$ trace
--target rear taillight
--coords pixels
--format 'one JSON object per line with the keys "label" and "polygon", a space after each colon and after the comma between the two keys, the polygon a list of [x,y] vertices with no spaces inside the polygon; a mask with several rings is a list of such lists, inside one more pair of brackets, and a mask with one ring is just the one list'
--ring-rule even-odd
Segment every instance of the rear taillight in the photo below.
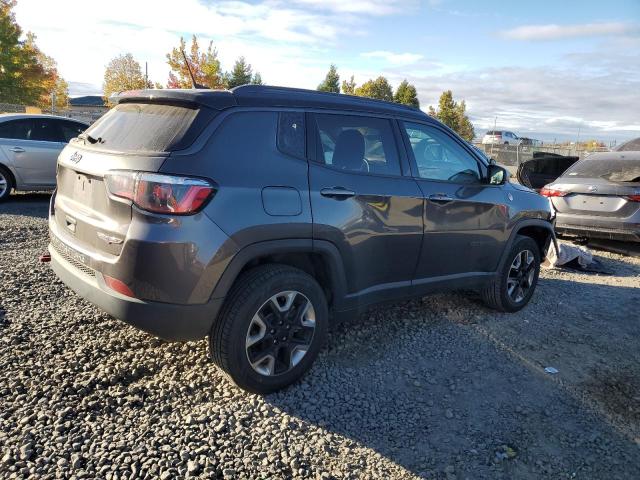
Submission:
{"label": "rear taillight", "polygon": [[115,291],[123,295],[131,297],[135,297],[135,296],[131,289],[122,281],[112,277],[103,274],[103,276],[105,283],[110,289]]}
{"label": "rear taillight", "polygon": [[559,189],[555,189],[551,187],[547,186],[544,186],[539,192],[540,195],[547,197],[561,197],[566,196],[568,192]]}
{"label": "rear taillight", "polygon": [[193,178],[143,172],[123,171],[109,171],[105,176],[106,184],[109,191],[112,195],[132,201],[138,207],[149,212],[178,215],[187,215],[195,213],[205,205],[215,192],[214,186],[206,180]]}
{"label": "rear taillight", "polygon": [[624,197],[628,200],[635,202],[640,202],[640,194],[633,194],[635,195],[631,195]]}

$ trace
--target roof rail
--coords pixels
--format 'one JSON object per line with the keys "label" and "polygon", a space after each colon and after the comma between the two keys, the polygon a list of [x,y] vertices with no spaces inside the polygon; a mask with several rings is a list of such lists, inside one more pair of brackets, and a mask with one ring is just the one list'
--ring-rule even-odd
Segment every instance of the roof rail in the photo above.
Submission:
{"label": "roof rail", "polygon": [[289,87],[262,85],[256,85],[246,84],[231,89],[234,95],[243,96],[249,96],[257,94],[289,95],[294,94],[298,94],[307,96],[311,98],[325,97],[331,97],[336,100],[350,100],[362,105],[378,105],[390,108],[396,108],[409,110],[413,112],[420,111],[418,108],[398,103],[346,94],[343,94],[306,89]]}

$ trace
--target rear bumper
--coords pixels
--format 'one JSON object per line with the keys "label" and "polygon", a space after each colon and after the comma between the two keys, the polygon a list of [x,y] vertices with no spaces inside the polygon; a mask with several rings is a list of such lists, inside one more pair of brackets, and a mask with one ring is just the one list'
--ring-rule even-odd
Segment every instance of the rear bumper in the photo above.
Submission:
{"label": "rear bumper", "polygon": [[69,287],[82,297],[116,318],[124,321],[135,327],[168,341],[181,341],[198,340],[208,335],[222,305],[223,299],[212,299],[206,304],[185,305],[146,301],[128,297],[111,290],[105,285],[103,277],[99,272],[86,268],[81,268],[73,263],[73,259],[68,260],[50,244],[49,249],[51,256],[51,267],[58,277]]}
{"label": "rear bumper", "polygon": [[562,235],[566,235],[593,238],[627,241],[640,242],[640,228],[634,225],[627,226],[624,224],[611,222],[595,224],[594,225],[569,223],[559,214],[556,220],[556,232]]}

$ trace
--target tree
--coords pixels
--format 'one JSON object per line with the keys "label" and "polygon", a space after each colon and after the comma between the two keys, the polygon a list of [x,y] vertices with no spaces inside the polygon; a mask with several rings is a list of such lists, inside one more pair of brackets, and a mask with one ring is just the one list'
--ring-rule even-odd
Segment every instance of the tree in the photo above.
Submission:
{"label": "tree", "polygon": [[252,68],[250,64],[248,64],[242,55],[235,63],[233,69],[228,75],[227,84],[227,88],[231,88],[242,85],[249,84],[252,82],[253,76]]}
{"label": "tree", "polygon": [[109,98],[114,94],[123,91],[149,88],[150,85],[146,82],[139,63],[133,58],[132,54],[128,53],[114,58],[110,61],[105,70],[103,88],[103,94],[106,101],[109,102]]}
{"label": "tree", "polygon": [[337,67],[333,64],[331,64],[329,70],[324,79],[323,82],[318,85],[317,90],[319,91],[336,93],[340,93],[340,78],[337,72]]}
{"label": "tree", "polygon": [[192,83],[188,68],[181,51],[185,50],[185,53],[197,84],[213,89],[221,89],[225,87],[224,77],[221,68],[217,50],[213,46],[213,42],[210,42],[206,52],[200,52],[200,48],[195,35],[193,35],[191,44],[190,53],[187,54],[185,49],[186,45],[184,39],[180,37],[180,46],[172,50],[167,56],[167,62],[171,69],[167,86],[169,88],[192,88]]}
{"label": "tree", "polygon": [[259,72],[256,72],[254,75],[252,80],[251,83],[255,85],[263,85],[262,77],[261,76]]}
{"label": "tree", "polygon": [[57,64],[54,59],[43,53],[37,46],[35,42],[36,36],[29,32],[24,43],[25,47],[32,51],[37,61],[41,66],[45,75],[41,80],[42,92],[39,99],[36,102],[36,106],[42,109],[49,109],[53,106],[57,109],[66,109],[68,106],[68,84],[59,74],[57,68]]}
{"label": "tree", "polygon": [[349,81],[343,80],[341,88],[343,94],[355,95],[356,83],[354,79],[354,76],[352,74]]}
{"label": "tree", "polygon": [[262,80],[261,75],[257,72],[253,73],[251,65],[246,62],[245,58],[241,55],[236,61],[234,65],[233,70],[225,75],[226,88],[233,88],[237,86],[248,84],[253,84],[262,85]]}
{"label": "tree", "polygon": [[458,104],[453,98],[451,90],[447,90],[441,94],[439,101],[438,110],[434,109],[431,105],[429,108],[429,114],[454,130],[463,138],[468,141],[472,141],[475,135],[473,126],[466,114],[466,104],[464,100]]}
{"label": "tree", "polygon": [[58,74],[55,62],[40,51],[35,44],[35,36],[28,33],[25,41],[21,40],[22,30],[15,20],[15,16],[12,10],[16,4],[15,0],[0,0],[0,102],[43,106],[43,99],[47,98],[47,106],[51,104],[51,93],[56,93],[62,103],[66,104],[67,89],[66,83]]}
{"label": "tree", "polygon": [[391,86],[386,78],[382,76],[380,76],[374,80],[369,80],[355,89],[355,95],[359,96],[388,101],[393,101],[393,91]]}
{"label": "tree", "polygon": [[394,102],[414,107],[419,109],[419,101],[417,97],[417,93],[416,88],[405,79],[399,86],[394,96]]}

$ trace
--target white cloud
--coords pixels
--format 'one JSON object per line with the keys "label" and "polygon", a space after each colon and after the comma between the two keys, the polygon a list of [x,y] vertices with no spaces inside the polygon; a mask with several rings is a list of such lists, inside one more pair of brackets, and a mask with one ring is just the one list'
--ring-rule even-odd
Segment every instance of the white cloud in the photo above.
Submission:
{"label": "white cloud", "polygon": [[640,24],[624,22],[604,22],[600,23],[593,23],[566,25],[553,24],[537,25],[525,25],[499,32],[502,36],[509,39],[522,40],[556,40],[569,38],[603,36],[620,36],[636,34],[640,33]]}
{"label": "white cloud", "polygon": [[379,51],[374,51],[362,53],[361,56],[367,58],[378,58],[382,59],[392,65],[398,66],[399,65],[407,65],[415,63],[422,59],[424,55],[413,53],[394,53],[394,52],[378,50]]}
{"label": "white cloud", "polygon": [[292,0],[292,3],[314,8],[315,9],[335,12],[377,16],[385,15],[402,12],[416,7],[419,2],[415,0],[332,0]]}

